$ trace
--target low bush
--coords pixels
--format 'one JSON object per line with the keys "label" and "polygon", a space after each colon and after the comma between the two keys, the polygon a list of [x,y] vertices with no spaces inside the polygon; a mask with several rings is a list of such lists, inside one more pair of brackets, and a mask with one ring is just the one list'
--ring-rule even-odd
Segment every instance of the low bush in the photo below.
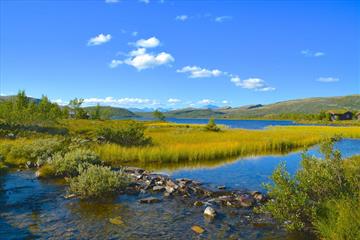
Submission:
{"label": "low bush", "polygon": [[132,121],[130,122],[122,125],[121,128],[116,129],[108,128],[103,128],[99,131],[98,135],[103,138],[108,142],[113,143],[115,143],[126,147],[135,146],[142,146],[151,144],[151,139],[150,137],[146,137],[144,132],[145,128],[143,124],[138,122]]}
{"label": "low bush", "polygon": [[351,160],[343,160],[339,152],[333,150],[334,138],[322,144],[321,149],[323,159],[304,154],[301,164],[301,169],[292,177],[286,170],[284,164],[281,164],[274,172],[272,176],[273,184],[266,184],[265,186],[271,199],[273,199],[260,208],[260,212],[267,212],[280,222],[284,224],[287,229],[293,231],[308,231],[318,234],[321,238],[330,239],[358,239],[359,225],[360,216],[358,208],[359,204],[360,190],[359,184],[360,158],[356,158]]}
{"label": "low bush", "polygon": [[64,154],[58,153],[54,156],[50,164],[55,171],[55,176],[63,176],[70,177],[75,176],[79,174],[79,168],[87,165],[96,164],[100,164],[101,162],[98,156],[93,152],[91,150],[78,148],[80,149],[75,149],[68,152]]}
{"label": "low bush", "polygon": [[76,177],[70,179],[70,192],[74,194],[83,199],[88,198],[103,198],[120,190],[126,187],[128,183],[128,179],[121,172],[117,171],[113,171],[108,167],[91,165],[85,168],[80,167],[80,175]]}
{"label": "low bush", "polygon": [[206,130],[208,131],[219,132],[220,130],[220,129],[216,124],[214,119],[212,118],[210,118],[208,123],[205,127]]}
{"label": "low bush", "polygon": [[5,158],[5,162],[12,165],[19,165],[24,164],[28,161],[35,163],[39,166],[43,164],[47,161],[51,159],[52,155],[57,152],[62,150],[64,147],[63,141],[59,138],[43,138],[41,139],[30,139],[32,140],[24,139],[3,141],[1,145],[1,154],[3,154]]}

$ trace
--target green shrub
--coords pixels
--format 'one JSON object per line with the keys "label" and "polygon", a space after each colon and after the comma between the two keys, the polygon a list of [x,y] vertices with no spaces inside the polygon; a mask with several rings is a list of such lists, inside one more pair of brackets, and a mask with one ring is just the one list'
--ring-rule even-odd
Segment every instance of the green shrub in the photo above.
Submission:
{"label": "green shrub", "polygon": [[210,118],[208,123],[205,127],[206,130],[208,131],[212,131],[216,132],[220,131],[220,129],[216,124],[214,118]]}
{"label": "green shrub", "polygon": [[85,167],[86,165],[95,164],[100,164],[101,162],[96,154],[90,150],[86,149],[80,149],[82,148],[78,149],[75,149],[68,152],[63,155],[61,153],[57,153],[53,158],[50,164],[55,170],[55,175],[58,176],[64,176],[68,177],[75,176],[79,174],[79,167]]}
{"label": "green shrub", "polygon": [[70,179],[70,192],[74,194],[83,199],[88,198],[103,198],[111,194],[113,194],[127,186],[128,182],[127,177],[120,172],[116,171],[113,171],[108,167],[91,165],[86,168],[80,167],[80,175],[76,177]]}
{"label": "green shrub", "polygon": [[128,147],[133,146],[142,146],[151,144],[151,139],[150,137],[146,137],[144,132],[145,128],[143,124],[138,122],[132,121],[130,121],[130,122],[121,126],[122,127],[118,129],[106,128],[102,128],[99,132],[99,136],[104,138],[107,142],[115,143],[124,146]]}
{"label": "green shrub", "polygon": [[64,145],[63,141],[57,138],[47,138],[43,139],[35,139],[31,141],[24,141],[14,142],[14,144],[7,144],[2,152],[4,151],[5,161],[10,164],[17,165],[24,164],[28,161],[35,163],[39,166],[43,165],[45,162],[50,160],[53,154],[63,149]]}
{"label": "green shrub", "polygon": [[[333,139],[321,145],[321,151],[323,155],[323,159],[303,154],[303,158],[301,164],[301,169],[292,177],[286,170],[284,164],[281,164],[274,172],[271,177],[273,184],[266,184],[265,186],[271,199],[273,199],[260,208],[261,212],[270,212],[274,218],[285,225],[288,230],[305,230],[318,233],[322,237],[333,239],[354,239],[352,233],[356,227],[355,220],[350,224],[344,224],[341,219],[345,218],[352,219],[350,209],[358,204],[360,193],[359,181],[360,161],[354,161],[342,160],[340,153],[337,151],[333,151],[333,142],[337,139]],[[341,236],[338,238],[333,238],[329,236]]]}
{"label": "green shrub", "polygon": [[325,239],[338,240],[345,240],[360,239],[360,199],[345,198],[327,201],[323,206],[322,210],[319,214],[319,216],[315,219],[314,224],[317,232],[321,237]]}
{"label": "green shrub", "polygon": [[0,174],[2,174],[8,171],[6,170],[8,169],[4,162],[3,161],[4,159],[2,155],[0,155]]}

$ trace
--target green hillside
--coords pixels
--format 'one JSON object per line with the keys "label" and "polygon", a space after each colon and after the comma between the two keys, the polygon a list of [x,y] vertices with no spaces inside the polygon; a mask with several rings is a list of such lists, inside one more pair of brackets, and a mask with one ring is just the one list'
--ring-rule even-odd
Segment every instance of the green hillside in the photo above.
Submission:
{"label": "green hillside", "polygon": [[[111,118],[130,118],[137,117],[137,115],[130,111],[126,109],[122,108],[113,107],[109,106],[100,106],[100,110],[101,112],[105,112],[108,117]],[[94,106],[90,107],[83,108],[91,114],[93,113],[96,107]]]}
{"label": "green hillside", "polygon": [[186,109],[171,111],[164,114],[168,117],[187,118],[206,118],[210,117],[229,118],[257,118],[268,117],[272,115],[285,114],[317,114],[323,111],[338,109],[344,109],[354,111],[360,111],[360,95],[348,95],[350,96],[334,97],[328,97],[310,98],[294,100],[284,101],[266,105],[259,105],[246,106],[235,108],[217,109],[213,110],[209,109]]}

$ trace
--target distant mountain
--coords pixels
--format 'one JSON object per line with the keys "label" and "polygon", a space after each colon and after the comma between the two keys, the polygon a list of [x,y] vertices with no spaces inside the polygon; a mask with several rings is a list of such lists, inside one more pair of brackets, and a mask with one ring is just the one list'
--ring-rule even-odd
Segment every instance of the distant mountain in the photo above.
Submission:
{"label": "distant mountain", "polygon": [[[17,95],[12,95],[8,96],[0,96],[0,102],[5,101],[9,101],[13,100],[16,96]],[[38,103],[42,100],[40,99],[39,99],[31,97],[27,97],[31,103],[32,102]]]}
{"label": "distant mountain", "polygon": [[204,106],[203,108],[208,109],[217,109],[220,107],[218,106],[209,104],[209,105]]}
{"label": "distant mountain", "polygon": [[324,111],[336,109],[345,109],[353,111],[360,111],[360,94],[356,95],[353,95],[337,97],[327,97],[309,98],[285,101],[275,103],[266,105],[258,104],[232,108],[204,109],[198,109],[190,108],[176,110],[165,113],[166,117],[187,118],[207,118],[211,117],[228,118],[259,118],[274,115],[287,113],[308,114],[315,114]]}
{"label": "distant mountain", "polygon": [[151,112],[151,113],[155,111],[155,110],[159,110],[161,112],[167,112],[172,110],[173,109],[165,108],[127,108],[128,110],[136,113]]}

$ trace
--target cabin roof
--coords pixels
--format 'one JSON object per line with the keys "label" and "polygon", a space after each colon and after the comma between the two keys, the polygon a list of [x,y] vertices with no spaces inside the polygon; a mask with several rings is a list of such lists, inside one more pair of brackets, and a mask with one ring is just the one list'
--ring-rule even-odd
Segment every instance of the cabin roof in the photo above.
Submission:
{"label": "cabin roof", "polygon": [[341,109],[338,109],[334,110],[329,110],[328,113],[335,114],[341,114],[341,115],[346,113],[350,111],[342,109]]}

